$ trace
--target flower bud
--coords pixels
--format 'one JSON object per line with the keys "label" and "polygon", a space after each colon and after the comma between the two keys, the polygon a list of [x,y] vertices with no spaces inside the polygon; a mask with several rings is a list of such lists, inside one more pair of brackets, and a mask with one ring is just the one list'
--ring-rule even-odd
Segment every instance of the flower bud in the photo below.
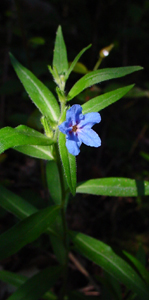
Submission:
{"label": "flower bud", "polygon": [[110,44],[110,45],[100,50],[99,55],[101,58],[104,58],[109,55],[110,51],[113,49],[114,45],[115,44]]}

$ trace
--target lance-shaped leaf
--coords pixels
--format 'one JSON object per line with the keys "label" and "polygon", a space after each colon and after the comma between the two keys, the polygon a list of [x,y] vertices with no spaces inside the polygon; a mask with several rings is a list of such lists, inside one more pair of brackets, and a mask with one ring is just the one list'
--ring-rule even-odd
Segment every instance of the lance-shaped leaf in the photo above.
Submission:
{"label": "lance-shaped leaf", "polygon": [[67,80],[69,76],[71,72],[72,72],[78,61],[85,51],[89,49],[91,47],[91,43],[90,45],[81,50],[77,56],[75,58],[71,64],[69,68],[67,73],[66,73],[65,77]]}
{"label": "lance-shaped leaf", "polygon": [[104,69],[93,71],[89,73],[84,76],[78,81],[75,84],[70,91],[67,98],[68,100],[68,101],[75,97],[76,96],[85,89],[98,83],[108,80],[125,76],[126,75],[142,69],[142,67],[138,66],[134,66],[130,67],[125,67]]}
{"label": "lance-shaped leaf", "polygon": [[9,284],[14,286],[17,287],[18,287],[27,281],[28,278],[26,276],[19,274],[18,274],[4,270],[0,270],[0,280],[2,280],[4,282],[9,283]]}
{"label": "lance-shaped leaf", "polygon": [[60,132],[59,133],[59,142],[58,140],[59,146],[59,150],[62,163],[63,167],[67,182],[68,185],[72,194],[75,195],[76,189],[76,163],[75,156],[69,153],[66,147],[66,138],[64,134]]}
{"label": "lance-shaped leaf", "polygon": [[0,206],[4,208],[6,210],[13,214],[18,218],[22,220],[23,219],[37,212],[39,210],[21,197],[15,194],[4,187],[0,185]]}
{"label": "lance-shaped leaf", "polygon": [[118,196],[125,197],[133,197],[140,196],[149,195],[149,182],[147,181],[128,179],[130,178],[114,178],[110,178],[92,179],[82,183],[78,183],[77,189],[76,192],[79,193],[83,193],[97,195],[115,196],[118,197]]}
{"label": "lance-shaped leaf", "polygon": [[54,51],[53,62],[53,67],[56,67],[56,69],[59,75],[64,74],[66,73],[68,69],[68,65],[67,52],[66,47],[63,36],[61,26],[59,26],[56,34],[56,38]]}
{"label": "lance-shaped leaf", "polygon": [[0,129],[0,153],[1,153],[8,149],[16,146],[25,145],[50,145],[54,143],[53,140],[38,132],[24,125],[21,125],[15,128],[7,127]]}
{"label": "lance-shaped leaf", "polygon": [[[26,218],[22,221],[18,223],[10,229],[2,234],[0,236],[0,259],[3,259],[12,255],[18,251],[27,244],[32,242],[35,240],[43,233],[52,226],[53,223],[57,216],[59,211],[59,207],[55,206],[54,206],[49,208],[49,207],[38,212]],[[53,232],[52,228],[50,232]]]}
{"label": "lance-shaped leaf", "polygon": [[147,284],[149,287],[149,273],[145,267],[143,265],[137,258],[133,256],[129,253],[125,251],[123,251],[124,254],[130,261],[138,271],[144,280]]}
{"label": "lance-shaped leaf", "polygon": [[[0,185],[0,206],[4,208],[6,210],[13,214],[18,218],[22,220],[23,219],[30,216],[35,213],[38,212],[38,209],[34,206],[25,200],[21,197],[15,194],[4,187]],[[59,235],[58,234],[58,232],[56,229],[56,233],[54,228],[55,225],[55,229],[56,227],[55,223],[56,219],[54,221],[54,227],[53,225],[47,228],[46,232],[49,234],[51,234],[51,233],[55,236]]]}
{"label": "lance-shaped leaf", "polygon": [[83,113],[84,114],[91,112],[97,112],[101,110],[115,102],[122,98],[127,92],[132,89],[134,85],[130,85],[128,86],[114,90],[114,91],[106,93],[102,95],[95,97],[92,99],[88,101],[82,105]]}
{"label": "lance-shaped leaf", "polygon": [[[23,275],[19,274],[18,274],[4,270],[1,270],[0,273],[0,280],[18,288],[19,287],[22,285],[23,290],[24,288],[24,283],[29,280],[30,280],[29,278]],[[56,300],[57,298],[57,296],[53,293],[49,291],[45,293],[42,297],[43,299],[47,299]],[[54,269],[55,267],[51,269],[51,266],[49,270],[50,271],[54,271]],[[43,273],[42,275],[44,275]],[[31,282],[33,282],[32,280]]]}
{"label": "lance-shaped leaf", "polygon": [[145,300],[149,299],[149,290],[146,284],[145,283],[138,274],[128,263],[115,253],[111,247],[107,245],[102,242],[81,233],[74,232],[70,231],[70,236],[75,246],[75,249],[79,251],[81,254],[101,267],[129,288],[129,289],[138,294],[140,300]]}
{"label": "lance-shaped leaf", "polygon": [[29,156],[40,159],[47,160],[54,160],[53,151],[53,147],[49,146],[32,145],[27,145],[25,146],[19,146],[14,148],[14,150],[15,150]]}
{"label": "lance-shaped leaf", "polygon": [[43,115],[54,122],[58,120],[60,112],[58,103],[54,96],[48,88],[30,71],[23,66],[16,60],[12,54],[10,54],[10,56],[11,62],[15,70],[25,89],[31,99]]}
{"label": "lance-shaped leaf", "polygon": [[60,175],[57,163],[55,161],[51,161],[46,164],[46,171],[47,183],[49,191],[54,203],[58,205],[61,205],[62,197],[62,191]]}
{"label": "lance-shaped leaf", "polygon": [[43,270],[35,275],[31,278],[27,280],[24,284],[19,287],[17,291],[12,294],[8,299],[9,300],[25,300],[23,299],[32,300],[37,300],[41,298],[56,282],[59,277],[60,277],[62,270],[62,268],[58,266],[54,267],[49,267]]}

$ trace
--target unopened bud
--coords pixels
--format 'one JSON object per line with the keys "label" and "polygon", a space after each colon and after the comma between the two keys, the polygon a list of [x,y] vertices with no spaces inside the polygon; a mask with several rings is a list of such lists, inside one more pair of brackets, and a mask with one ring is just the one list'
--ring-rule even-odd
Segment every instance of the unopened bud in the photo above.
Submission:
{"label": "unopened bud", "polygon": [[113,49],[114,45],[115,44],[110,44],[110,45],[100,50],[99,55],[101,58],[104,58],[109,55],[110,51]]}

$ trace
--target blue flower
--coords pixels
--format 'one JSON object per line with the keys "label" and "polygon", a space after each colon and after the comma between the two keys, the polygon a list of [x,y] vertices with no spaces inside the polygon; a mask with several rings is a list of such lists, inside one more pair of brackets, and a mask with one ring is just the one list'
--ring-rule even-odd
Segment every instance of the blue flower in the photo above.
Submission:
{"label": "blue flower", "polygon": [[96,132],[92,129],[91,129],[93,125],[100,122],[101,121],[101,117],[99,113],[95,112],[88,113],[84,115],[82,113],[82,108],[81,106],[76,104],[71,107],[71,108],[67,110],[66,115],[66,121],[64,121],[60,126],[59,124],[59,129],[62,133],[66,134],[66,146],[70,154],[77,156],[80,152],[80,149],[79,149],[82,143],[86,144],[87,146],[98,147],[101,145],[101,140]]}

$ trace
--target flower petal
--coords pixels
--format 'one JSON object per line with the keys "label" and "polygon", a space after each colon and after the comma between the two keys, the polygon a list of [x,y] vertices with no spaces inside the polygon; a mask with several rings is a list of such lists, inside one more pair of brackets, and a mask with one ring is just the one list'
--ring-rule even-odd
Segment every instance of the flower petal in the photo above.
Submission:
{"label": "flower petal", "polygon": [[85,127],[90,128],[97,123],[99,123],[101,121],[101,117],[99,113],[95,112],[90,112],[92,113],[88,113],[84,115],[84,120],[81,120],[79,124],[79,128]]}
{"label": "flower petal", "polygon": [[102,146],[101,145],[101,140],[98,135],[94,130],[90,129],[82,128],[84,129],[80,129],[78,133],[78,138],[85,144],[89,146],[96,147]]}
{"label": "flower petal", "polygon": [[69,123],[71,120],[72,124],[73,125],[74,125],[80,122],[80,117],[83,118],[80,116],[84,116],[82,114],[82,107],[80,105],[76,104],[77,105],[74,105],[67,110],[66,115],[66,119]]}
{"label": "flower petal", "polygon": [[69,125],[67,121],[65,121],[58,126],[60,131],[65,134],[67,134],[67,133],[70,129]]}
{"label": "flower petal", "polygon": [[80,152],[79,145],[80,147],[81,142],[79,143],[75,142],[77,141],[66,139],[66,146],[70,154],[71,153],[73,155],[77,156]]}

